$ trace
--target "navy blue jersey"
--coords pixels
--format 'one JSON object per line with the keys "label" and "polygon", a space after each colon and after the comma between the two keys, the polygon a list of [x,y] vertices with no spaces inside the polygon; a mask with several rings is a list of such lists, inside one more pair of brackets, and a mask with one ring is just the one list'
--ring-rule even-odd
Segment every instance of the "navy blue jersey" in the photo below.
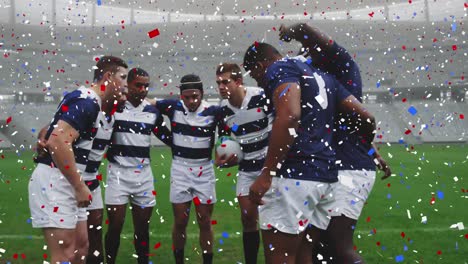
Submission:
{"label": "navy blue jersey", "polygon": [[[335,125],[336,131],[334,138],[334,146],[336,150],[336,159],[342,162],[338,166],[338,170],[375,170],[375,164],[372,157],[368,155],[369,149],[369,143],[364,143],[360,131],[342,124]],[[346,50],[335,42],[330,49],[320,61],[314,64],[322,70],[335,76],[338,81],[355,97],[362,102],[362,82],[359,67]]]}
{"label": "navy blue jersey", "polygon": [[[306,59],[301,56],[291,58],[284,58],[269,66],[266,73],[266,95],[270,99],[275,89],[284,83],[295,83],[299,85],[301,89],[301,116],[299,127],[295,133],[297,134],[284,162],[276,175],[281,177],[315,181],[329,182],[333,182],[337,181],[337,172],[335,166],[335,152],[332,147],[332,133],[337,104],[350,95],[339,83],[333,76],[324,73],[316,69],[305,63]],[[290,87],[286,87],[285,91],[280,91],[280,97]]]}
{"label": "navy blue jersey", "polygon": [[[100,156],[92,153],[93,149],[99,150],[103,153],[109,142],[110,136],[112,132],[112,125],[113,119],[107,121],[105,116],[100,112],[101,106],[101,99],[93,90],[83,87],[65,95],[58,108],[50,125],[45,137],[46,140],[53,136],[52,131],[59,120],[62,120],[74,128],[79,134],[78,139],[72,143],[77,168],[81,174],[86,173],[92,174],[96,172],[101,162],[102,156],[94,158],[94,156]],[[36,161],[54,167],[52,158],[49,154],[36,158]],[[101,129],[104,134],[109,135],[100,140],[94,140]]]}
{"label": "navy blue jersey", "polygon": [[219,106],[211,106],[204,100],[195,112],[191,112],[187,109],[182,100],[169,100],[158,100],[156,106],[161,113],[168,116],[171,122],[172,142],[173,143],[171,147],[173,158],[191,163],[205,162],[211,160],[212,148],[213,150],[216,129],[222,118]]}

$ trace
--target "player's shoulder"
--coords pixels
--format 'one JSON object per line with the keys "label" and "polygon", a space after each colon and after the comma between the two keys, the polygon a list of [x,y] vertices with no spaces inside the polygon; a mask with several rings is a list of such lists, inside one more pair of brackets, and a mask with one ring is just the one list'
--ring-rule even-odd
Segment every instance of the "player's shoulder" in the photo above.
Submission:
{"label": "player's shoulder", "polygon": [[80,107],[89,109],[89,111],[95,110],[99,110],[100,106],[100,99],[98,95],[92,90],[88,88],[82,87],[78,89],[73,91],[66,94],[63,99],[61,105]]}
{"label": "player's shoulder", "polygon": [[143,103],[143,108],[142,112],[152,113],[158,115],[160,114],[159,110],[157,109],[155,105],[150,104],[148,101],[144,100],[143,99],[142,105]]}

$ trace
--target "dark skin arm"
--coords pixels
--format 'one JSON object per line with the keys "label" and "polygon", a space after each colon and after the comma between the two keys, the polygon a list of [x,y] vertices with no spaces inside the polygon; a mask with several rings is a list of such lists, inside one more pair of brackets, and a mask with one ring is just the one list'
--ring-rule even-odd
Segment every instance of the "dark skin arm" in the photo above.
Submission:
{"label": "dark skin arm", "polygon": [[[273,124],[271,134],[269,141],[269,145],[263,169],[261,174],[250,188],[249,199],[253,202],[260,205],[264,204],[262,198],[271,185],[272,177],[276,174],[277,166],[284,161],[289,150],[294,141],[294,135],[291,135],[289,129],[297,130],[301,116],[301,91],[299,86],[295,83],[284,83],[275,89],[273,96],[273,103],[276,110],[276,115]],[[286,89],[288,90],[281,96],[279,95]]]}
{"label": "dark skin arm", "polygon": [[318,48],[323,52],[328,52],[333,42],[330,36],[327,35],[320,31],[316,28],[309,25],[305,23],[299,23],[289,26],[285,26],[283,23],[280,27],[280,31],[279,35],[281,40],[288,42],[294,39],[295,40],[301,43],[304,48],[306,48],[312,57],[317,57],[319,53]]}

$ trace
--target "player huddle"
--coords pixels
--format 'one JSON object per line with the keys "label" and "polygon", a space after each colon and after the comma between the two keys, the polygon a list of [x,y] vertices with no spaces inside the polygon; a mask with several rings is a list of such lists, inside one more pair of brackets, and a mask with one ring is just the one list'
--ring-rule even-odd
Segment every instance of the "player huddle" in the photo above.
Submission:
{"label": "player huddle", "polygon": [[[375,119],[361,104],[362,86],[359,68],[345,49],[316,29],[305,24],[288,26],[280,26],[280,39],[284,41],[297,40],[304,46],[299,56],[283,57],[272,45],[256,42],[247,49],[242,66],[257,83],[258,87],[244,86],[241,68],[235,63],[224,63],[217,66],[215,76],[219,94],[223,99],[219,105],[211,106],[203,99],[203,83],[196,74],[187,74],[180,79],[180,100],[146,100],[151,78],[145,70],[138,68],[130,69],[122,59],[106,55],[97,62],[91,87],[82,87],[65,95],[52,120],[39,134],[37,165],[29,184],[29,200],[33,227],[42,229],[53,263],[116,263],[127,204],[131,206],[134,228],[135,249],[138,263],[149,263],[149,225],[155,201],[150,152],[152,133],[172,149],[170,196],[174,217],[172,232],[173,252],[176,263],[183,263],[187,226],[192,203],[196,212],[203,263],[213,263],[213,236],[211,217],[216,199],[214,165],[224,167],[239,165],[236,191],[241,211],[245,263],[256,263],[261,237],[263,244],[266,263],[315,263],[317,254],[329,255],[337,263],[364,263],[353,249],[353,231],[362,209],[375,181],[376,165],[384,171],[384,178],[390,177],[391,171],[372,143],[375,132]],[[216,136],[231,136],[242,148],[242,160],[235,155],[212,155]],[[106,190],[100,188],[99,167],[104,158],[108,159]],[[101,228],[104,212],[109,217],[108,229],[103,241]],[[163,114],[170,120],[170,130],[164,122]]]}

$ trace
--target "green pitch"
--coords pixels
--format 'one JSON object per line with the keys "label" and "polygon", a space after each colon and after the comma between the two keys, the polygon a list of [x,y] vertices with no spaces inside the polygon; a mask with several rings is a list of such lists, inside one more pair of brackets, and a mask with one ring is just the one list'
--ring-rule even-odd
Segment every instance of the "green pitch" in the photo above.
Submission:
{"label": "green pitch", "polygon": [[[355,232],[355,249],[370,263],[468,263],[468,229],[462,229],[462,225],[468,226],[468,183],[466,179],[468,171],[468,149],[466,145],[417,145],[412,148],[403,144],[394,144],[390,146],[380,144],[381,152],[391,165],[394,176],[382,182],[379,174],[374,188],[362,214]],[[0,263],[41,263],[47,253],[40,231],[32,228],[30,222],[27,189],[29,177],[34,167],[31,151],[17,152],[4,150],[0,155]],[[243,262],[240,216],[238,205],[235,198],[236,169],[231,169],[217,170],[217,193],[218,199],[213,216],[215,236],[214,246],[215,252],[214,263],[234,263]],[[168,200],[169,192],[171,155],[168,148],[153,148],[152,153],[153,162],[152,166],[155,177],[155,189],[157,193],[157,202],[151,222],[151,250],[153,263],[172,263],[171,238],[172,210]],[[117,263],[134,263],[131,216],[128,210]],[[188,263],[201,263],[201,253],[198,241],[198,228],[192,213],[188,229],[188,238],[185,253]],[[263,263],[263,254],[261,250],[259,263]],[[104,233],[107,226],[103,223]]]}

